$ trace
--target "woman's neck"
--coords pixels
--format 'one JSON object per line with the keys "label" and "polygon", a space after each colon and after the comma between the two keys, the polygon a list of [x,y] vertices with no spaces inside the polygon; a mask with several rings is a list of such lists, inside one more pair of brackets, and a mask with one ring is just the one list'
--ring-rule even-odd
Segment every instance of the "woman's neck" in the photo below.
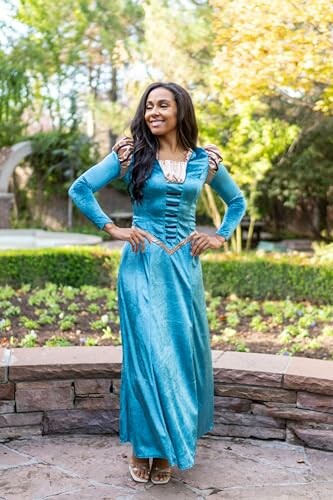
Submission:
{"label": "woman's neck", "polygon": [[159,143],[159,150],[165,152],[174,153],[179,150],[179,145],[178,143],[176,134],[172,134],[172,135],[158,137]]}
{"label": "woman's neck", "polygon": [[172,160],[184,161],[184,156],[186,155],[186,151],[182,145],[178,143],[176,135],[170,137],[159,137],[159,148],[158,155],[159,159],[163,160],[167,159]]}

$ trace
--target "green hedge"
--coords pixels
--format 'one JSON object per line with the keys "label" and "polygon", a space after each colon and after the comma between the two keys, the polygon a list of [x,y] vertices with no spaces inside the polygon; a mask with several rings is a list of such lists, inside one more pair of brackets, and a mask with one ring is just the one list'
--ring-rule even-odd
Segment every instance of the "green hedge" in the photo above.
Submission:
{"label": "green hedge", "polygon": [[100,247],[70,247],[64,248],[29,250],[10,250],[0,252],[0,285],[9,284],[7,285],[18,286],[24,283],[29,283],[35,286],[50,282],[78,287],[84,284],[95,285],[108,285],[115,281],[120,257],[120,253],[115,251],[108,251]]}
{"label": "green hedge", "polygon": [[317,303],[333,303],[333,263],[323,263],[302,257],[292,256],[271,256],[259,257],[253,253],[244,256],[214,255],[205,256],[202,260],[206,288],[214,295],[226,296],[233,293],[241,297],[250,297],[254,299],[284,299],[289,298],[293,300],[310,300]]}
{"label": "green hedge", "polygon": [[[266,298],[302,300],[306,299],[319,303],[333,303],[333,262],[322,263],[305,257],[272,255],[261,257],[254,254],[238,255],[213,253],[205,255],[202,259],[205,287],[213,295],[226,296],[233,293],[241,297],[250,297],[254,299],[262,299]],[[19,286],[24,283],[30,283],[34,285],[40,285],[46,282],[76,286],[80,286],[84,284],[107,286],[115,283],[120,257],[120,252],[107,250],[100,247],[72,247],[67,248],[9,251],[0,252],[0,285],[8,284],[14,286]]]}

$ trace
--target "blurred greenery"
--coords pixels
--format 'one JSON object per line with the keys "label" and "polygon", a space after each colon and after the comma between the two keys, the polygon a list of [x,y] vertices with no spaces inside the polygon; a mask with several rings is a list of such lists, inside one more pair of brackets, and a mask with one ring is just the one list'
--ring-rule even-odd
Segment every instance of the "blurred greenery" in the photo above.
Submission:
{"label": "blurred greenery", "polygon": [[[73,178],[108,152],[118,137],[126,133],[140,95],[147,84],[155,80],[176,81],[188,88],[195,104],[200,131],[200,144],[214,143],[221,148],[224,161],[246,194],[252,232],[256,219],[264,220],[269,231],[276,234],[298,231],[298,235],[325,241],[332,241],[333,169],[333,124],[332,43],[331,30],[333,15],[329,0],[316,0],[302,3],[302,9],[287,0],[260,1],[230,0],[193,1],[189,0],[141,1],[131,0],[68,0],[60,5],[52,0],[19,0],[12,2],[0,1],[5,13],[1,25],[3,35],[0,39],[0,148],[31,137],[35,151],[27,161],[33,172],[26,188],[14,187],[19,211],[43,193],[64,193]],[[197,210],[202,222],[211,221],[211,208],[202,197]],[[293,222],[296,218],[304,222],[297,229]],[[217,207],[223,214],[223,207],[215,197]],[[116,184],[117,189],[124,190],[123,185]],[[32,223],[28,216],[25,224]]]}
{"label": "blurred greenery", "polygon": [[[280,299],[288,297],[292,300],[310,300],[315,303],[333,304],[333,270],[332,261],[327,261],[303,255],[293,256],[273,254],[263,257],[250,252],[240,255],[213,252],[202,257],[205,286],[206,290],[214,297],[224,297],[233,293],[240,297],[249,297],[253,299]],[[17,287],[26,284],[35,287],[49,282],[76,287],[86,285],[113,286],[116,281],[121,252],[108,250],[101,247],[73,247],[67,248],[28,250],[9,250],[0,252],[0,282],[4,287],[0,294],[0,300],[8,300],[11,296],[6,284]],[[90,289],[86,287],[86,292],[92,300],[97,298],[98,289]],[[35,297],[36,304],[45,297]]]}
{"label": "blurred greenery", "polygon": [[47,193],[51,193],[58,192],[64,194],[76,177],[93,164],[98,154],[97,145],[86,135],[81,132],[77,127],[73,129],[66,131],[57,130],[48,132],[41,132],[32,136],[32,153],[29,158],[30,165],[36,175],[32,176],[29,185],[37,190]]}
{"label": "blurred greenery", "polygon": [[115,252],[107,251],[101,247],[90,248],[90,247],[65,248],[30,250],[20,250],[22,251],[9,250],[0,252],[0,284],[17,286],[19,284],[27,284],[35,286],[49,282],[57,284],[62,284],[70,286],[76,286],[98,284],[100,285],[112,283],[116,278],[120,257],[120,252]]}

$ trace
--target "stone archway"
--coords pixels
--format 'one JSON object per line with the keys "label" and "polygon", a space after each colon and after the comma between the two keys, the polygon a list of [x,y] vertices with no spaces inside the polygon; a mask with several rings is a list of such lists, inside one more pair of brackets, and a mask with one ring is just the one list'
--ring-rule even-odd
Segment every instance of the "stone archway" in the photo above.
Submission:
{"label": "stone archway", "polygon": [[11,147],[0,150],[0,228],[10,228],[10,213],[13,203],[14,196],[13,193],[8,192],[9,185],[9,181],[13,173],[16,166],[27,156],[32,153],[32,145],[30,141],[26,141],[15,144]]}

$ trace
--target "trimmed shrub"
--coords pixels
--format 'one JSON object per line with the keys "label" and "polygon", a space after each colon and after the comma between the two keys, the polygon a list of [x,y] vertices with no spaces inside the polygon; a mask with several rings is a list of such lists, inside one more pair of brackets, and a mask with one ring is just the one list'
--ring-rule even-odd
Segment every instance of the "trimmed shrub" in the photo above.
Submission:
{"label": "trimmed shrub", "polygon": [[[284,299],[288,297],[293,300],[308,300],[319,303],[333,303],[333,262],[322,262],[302,256],[271,255],[262,257],[250,253],[242,255],[211,253],[202,257],[202,262],[205,287],[213,296],[226,296],[233,293],[241,297],[249,297],[255,299]],[[120,260],[120,252],[116,250],[112,251],[101,247],[71,247],[65,248],[30,250],[10,250],[0,252],[0,285],[19,286],[27,282],[35,286],[50,282],[78,287],[84,284],[107,286],[115,284]]]}
{"label": "trimmed shrub", "polygon": [[309,258],[302,256],[273,255],[262,257],[250,253],[245,255],[209,254],[202,258],[202,262],[206,289],[210,291],[213,296],[226,296],[233,293],[241,297],[249,297],[255,299],[284,299],[288,297],[293,300],[308,300],[319,303],[333,303],[333,263],[321,263]]}
{"label": "trimmed shrub", "polygon": [[118,266],[120,258],[120,253],[115,251],[109,251],[100,247],[69,247],[67,248],[44,249],[34,250],[10,250],[0,252],[0,284],[6,284],[14,286],[19,286],[25,283],[29,283],[34,286],[43,284],[49,282],[77,287],[85,284],[96,285],[109,285],[116,280]]}

